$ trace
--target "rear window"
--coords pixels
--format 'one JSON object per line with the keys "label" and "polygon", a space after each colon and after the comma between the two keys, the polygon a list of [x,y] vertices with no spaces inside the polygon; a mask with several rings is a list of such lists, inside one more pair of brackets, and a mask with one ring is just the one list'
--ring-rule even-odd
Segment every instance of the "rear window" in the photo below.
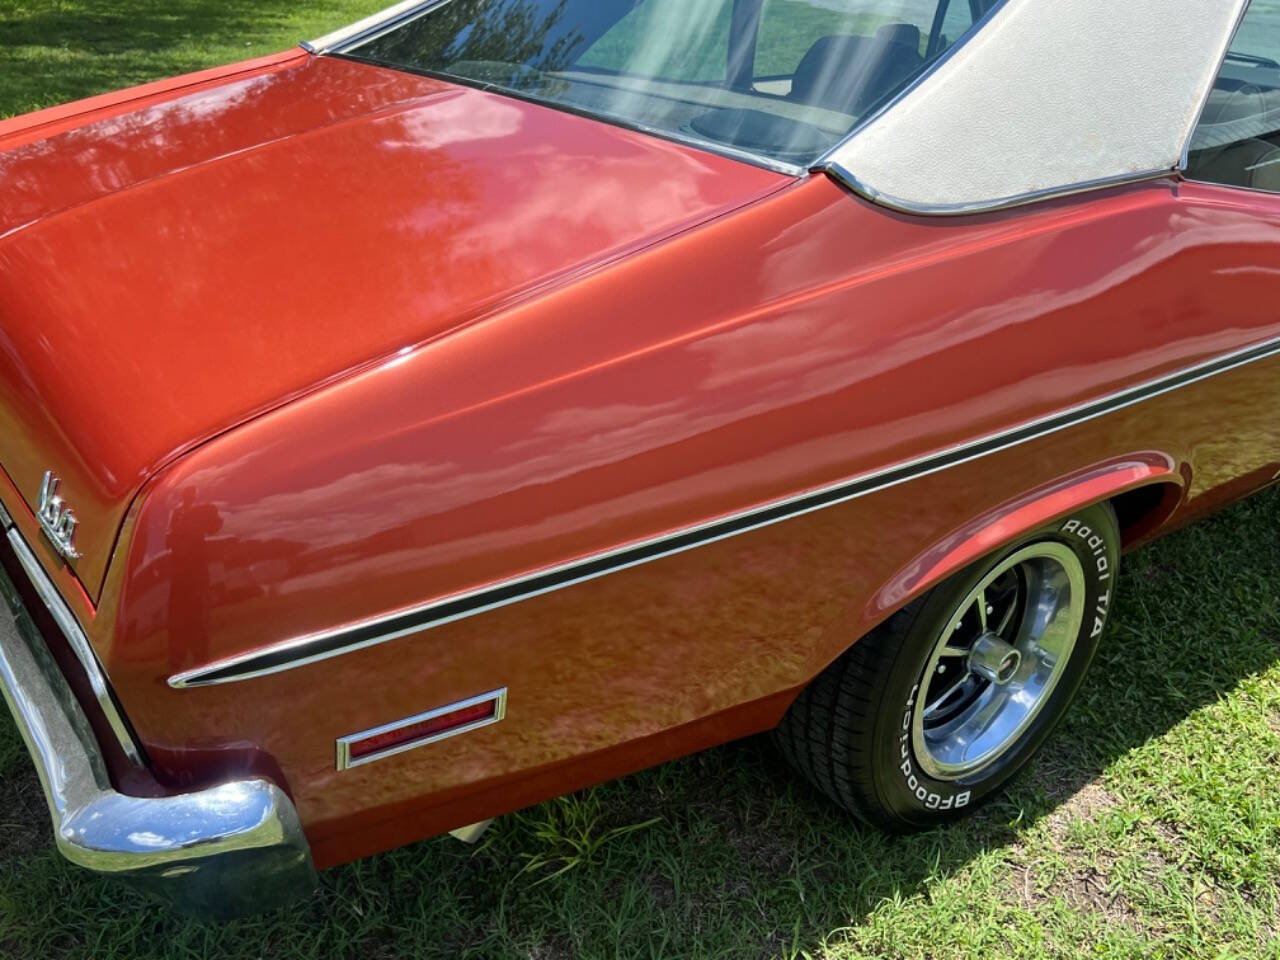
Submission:
{"label": "rear window", "polygon": [[479,85],[677,138],[788,165],[807,166],[844,138],[860,121],[911,83],[967,31],[995,0],[446,0],[388,31],[340,50],[345,56]]}
{"label": "rear window", "polygon": [[1189,149],[1186,176],[1195,179],[1280,193],[1280,0],[1253,0],[1241,23],[1205,105]]}
{"label": "rear window", "polygon": [[658,79],[714,85],[724,80],[729,51],[732,4],[723,2],[689,6],[689,0],[648,0],[635,6],[574,61],[576,68],[619,74],[642,73]]}

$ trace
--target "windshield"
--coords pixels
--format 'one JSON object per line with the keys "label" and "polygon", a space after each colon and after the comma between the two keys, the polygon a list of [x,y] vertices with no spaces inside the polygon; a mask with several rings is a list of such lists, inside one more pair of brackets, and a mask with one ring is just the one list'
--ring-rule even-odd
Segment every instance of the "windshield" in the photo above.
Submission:
{"label": "windshield", "polygon": [[389,30],[341,49],[343,56],[469,82],[662,134],[788,165],[807,166],[844,138],[860,121],[899,92],[958,40],[996,0],[445,0]]}

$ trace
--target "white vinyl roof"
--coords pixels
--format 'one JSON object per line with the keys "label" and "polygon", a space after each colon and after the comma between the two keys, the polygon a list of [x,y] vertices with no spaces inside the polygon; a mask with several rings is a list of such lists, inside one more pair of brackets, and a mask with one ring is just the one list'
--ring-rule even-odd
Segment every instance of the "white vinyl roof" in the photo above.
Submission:
{"label": "white vinyl roof", "polygon": [[993,208],[1173,170],[1182,162],[1185,148],[1248,0],[1005,0],[985,25],[893,104],[858,130],[826,158],[830,171],[862,194],[888,206],[919,213],[959,213]]}

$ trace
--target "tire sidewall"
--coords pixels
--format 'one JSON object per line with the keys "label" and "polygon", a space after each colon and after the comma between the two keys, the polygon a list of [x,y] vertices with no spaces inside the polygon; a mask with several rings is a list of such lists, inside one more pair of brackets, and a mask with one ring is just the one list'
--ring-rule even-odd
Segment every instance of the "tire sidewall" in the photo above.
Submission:
{"label": "tire sidewall", "polygon": [[[876,724],[872,776],[879,801],[893,817],[908,825],[923,826],[960,816],[998,791],[1034,754],[1065,714],[1092,660],[1112,608],[1119,556],[1119,532],[1109,504],[1087,507],[1016,540],[941,583],[929,593],[906,634],[887,679]],[[954,617],[958,605],[990,570],[1017,550],[1044,540],[1067,544],[1080,560],[1085,575],[1085,604],[1080,632],[1062,676],[1028,729],[994,764],[959,781],[938,780],[926,774],[917,761],[911,735],[912,720],[924,670],[939,636]]]}

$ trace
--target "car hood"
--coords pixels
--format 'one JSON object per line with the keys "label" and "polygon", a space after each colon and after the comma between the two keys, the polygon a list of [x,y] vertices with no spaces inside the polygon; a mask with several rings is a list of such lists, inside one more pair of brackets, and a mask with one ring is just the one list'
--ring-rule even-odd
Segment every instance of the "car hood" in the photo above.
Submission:
{"label": "car hood", "polygon": [[183,450],[345,373],[384,361],[530,294],[756,198],[788,182],[777,174],[615,126],[479,90],[333,58],[302,57],[132,109],[120,109],[41,139],[0,139],[0,466],[34,509],[46,469],[62,479],[58,492],[78,515],[76,572],[92,597],[98,591],[124,511],[146,478]]}

